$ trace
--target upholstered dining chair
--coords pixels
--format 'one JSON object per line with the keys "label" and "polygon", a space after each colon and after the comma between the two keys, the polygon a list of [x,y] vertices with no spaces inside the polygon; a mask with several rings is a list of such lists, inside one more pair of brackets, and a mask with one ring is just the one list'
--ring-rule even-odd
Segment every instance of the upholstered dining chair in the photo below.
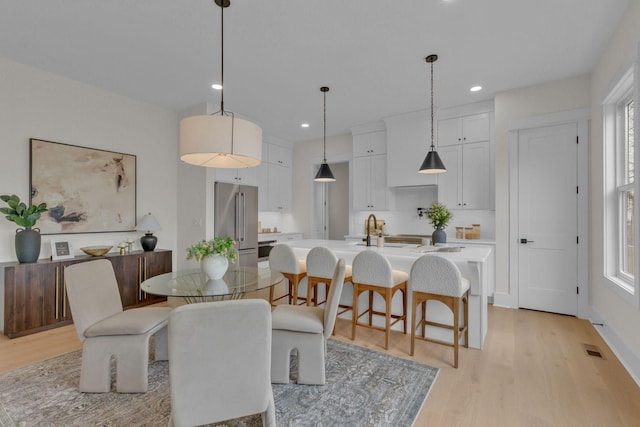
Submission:
{"label": "upholstered dining chair", "polygon": [[206,425],[258,413],[262,414],[263,426],[275,426],[275,409],[270,377],[271,361],[271,305],[262,299],[247,299],[190,304],[176,308],[171,314],[169,320],[169,369],[171,408],[169,426],[181,427]]}
{"label": "upholstered dining chair", "polygon": [[[308,306],[318,306],[326,302],[326,298],[324,301],[318,301],[318,288],[320,284],[325,284],[325,296],[327,295],[338,258],[334,252],[328,248],[322,246],[318,246],[311,249],[307,255],[306,259],[307,275],[307,293],[306,302]],[[351,273],[352,269],[350,265],[345,265],[345,272],[344,283],[351,282]],[[352,309],[351,305],[341,304],[339,306],[342,310],[337,314],[341,314]]]}
{"label": "upholstered dining chair", "polygon": [[[352,341],[356,336],[356,327],[360,326],[385,331],[385,349],[388,349],[389,338],[391,327],[399,321],[403,321],[403,332],[407,333],[407,283],[409,276],[406,272],[394,270],[386,257],[379,253],[371,250],[366,250],[357,254],[352,263],[352,281],[354,289],[353,296]],[[392,300],[397,291],[402,292],[402,314],[392,314]],[[359,295],[364,292],[368,292],[369,305],[366,311],[359,313],[358,305]],[[374,310],[374,292],[381,296],[385,304],[384,311]],[[381,327],[373,325],[373,315],[385,317],[385,326]],[[368,314],[368,323],[359,322],[359,318]]]}
{"label": "upholstered dining chair", "polygon": [[[411,346],[410,355],[414,356],[415,339],[433,342],[454,348],[454,367],[458,368],[458,356],[460,336],[464,333],[464,346],[468,348],[468,322],[469,316],[468,297],[470,285],[468,280],[461,276],[460,271],[453,261],[435,254],[426,254],[417,259],[412,266],[409,281],[409,287],[412,292],[412,319]],[[439,301],[446,305],[452,312],[453,318],[453,325],[440,323],[427,320],[426,310],[429,299]],[[453,333],[453,339],[451,343],[426,336],[426,326],[432,326],[440,328],[451,329]],[[460,308],[460,302],[463,306],[464,326],[459,326]],[[420,304],[422,308],[421,318],[417,319],[417,308]],[[420,335],[416,335],[416,329],[420,328]]]}
{"label": "upholstered dining chair", "polygon": [[326,344],[334,328],[345,275],[345,263],[343,259],[339,259],[335,265],[328,296],[324,308],[316,307],[289,305],[279,305],[273,310],[272,319],[273,336],[271,366],[271,382],[276,383],[290,383],[290,357],[292,350],[296,349],[298,356],[298,384],[313,384],[320,385],[325,384],[325,374]]}
{"label": "upholstered dining chair", "polygon": [[108,259],[100,259],[67,266],[64,273],[66,290],[73,319],[78,337],[83,343],[83,349],[79,388],[81,392],[109,392],[111,388],[111,357],[115,355],[116,371],[116,391],[124,393],[147,392],[148,382],[149,342],[151,336],[155,334],[155,360],[166,360],[168,355],[167,344],[167,323],[171,307],[144,307],[131,309],[124,311],[113,267]]}
{"label": "upholstered dining chair", "polygon": [[269,268],[274,271],[280,272],[287,280],[288,284],[288,290],[286,294],[274,299],[274,287],[271,287],[269,293],[269,301],[273,306],[274,302],[283,298],[288,298],[288,303],[296,305],[301,303],[306,303],[306,298],[298,297],[299,284],[306,275],[306,262],[303,260],[298,260],[292,248],[285,244],[278,244],[273,247],[269,254]]}

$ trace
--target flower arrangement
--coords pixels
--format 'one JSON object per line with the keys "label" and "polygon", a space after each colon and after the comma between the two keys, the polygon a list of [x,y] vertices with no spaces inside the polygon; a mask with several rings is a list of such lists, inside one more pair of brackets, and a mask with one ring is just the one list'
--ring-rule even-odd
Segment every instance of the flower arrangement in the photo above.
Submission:
{"label": "flower arrangement", "polygon": [[445,205],[437,202],[434,202],[430,208],[426,210],[426,215],[430,222],[434,228],[441,227],[445,227],[449,223],[453,216]]}
{"label": "flower arrangement", "polygon": [[223,239],[215,236],[215,238],[207,241],[203,240],[187,248],[187,260],[194,258],[198,261],[200,261],[204,258],[216,255],[221,255],[227,257],[232,262],[236,260],[237,253],[233,245],[235,242],[229,237]]}
{"label": "flower arrangement", "polygon": [[9,207],[0,208],[0,213],[5,214],[5,218],[26,229],[31,229],[36,224],[37,220],[41,217],[41,213],[48,211],[46,203],[42,203],[38,205],[30,205],[28,208],[25,203],[21,202],[19,197],[16,195],[1,195],[0,199],[8,204]]}

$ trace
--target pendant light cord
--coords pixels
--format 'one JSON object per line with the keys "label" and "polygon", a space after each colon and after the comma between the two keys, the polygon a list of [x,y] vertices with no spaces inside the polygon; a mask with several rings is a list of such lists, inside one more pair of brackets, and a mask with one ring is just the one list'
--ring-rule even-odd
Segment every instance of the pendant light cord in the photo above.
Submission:
{"label": "pendant light cord", "polygon": [[434,151],[434,97],[434,90],[433,85],[434,87],[433,81],[434,83],[433,76],[433,60],[430,64],[431,70],[431,90],[430,94],[431,98],[431,151]]}
{"label": "pendant light cord", "polygon": [[224,56],[224,0],[221,3],[221,62],[221,87],[222,85],[221,94],[221,98],[220,107],[221,115],[224,115]]}
{"label": "pendant light cord", "polygon": [[327,91],[323,92],[324,98],[324,113],[323,124],[324,122],[323,129],[323,163],[326,163],[326,92]]}

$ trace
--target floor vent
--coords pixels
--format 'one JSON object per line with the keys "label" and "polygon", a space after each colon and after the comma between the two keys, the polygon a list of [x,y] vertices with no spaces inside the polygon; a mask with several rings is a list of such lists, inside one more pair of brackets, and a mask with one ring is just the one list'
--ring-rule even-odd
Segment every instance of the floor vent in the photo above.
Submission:
{"label": "floor vent", "polygon": [[585,351],[585,352],[588,356],[595,357],[603,359],[606,359],[603,354],[599,347],[592,345],[583,343],[582,345]]}

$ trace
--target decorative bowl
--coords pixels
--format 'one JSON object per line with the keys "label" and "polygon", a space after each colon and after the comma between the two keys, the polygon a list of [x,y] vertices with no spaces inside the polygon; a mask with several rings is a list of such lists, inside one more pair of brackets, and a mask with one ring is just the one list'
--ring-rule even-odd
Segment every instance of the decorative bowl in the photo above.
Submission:
{"label": "decorative bowl", "polygon": [[84,247],[80,248],[82,251],[88,255],[93,256],[101,256],[107,253],[111,250],[112,246],[90,246],[88,247]]}

